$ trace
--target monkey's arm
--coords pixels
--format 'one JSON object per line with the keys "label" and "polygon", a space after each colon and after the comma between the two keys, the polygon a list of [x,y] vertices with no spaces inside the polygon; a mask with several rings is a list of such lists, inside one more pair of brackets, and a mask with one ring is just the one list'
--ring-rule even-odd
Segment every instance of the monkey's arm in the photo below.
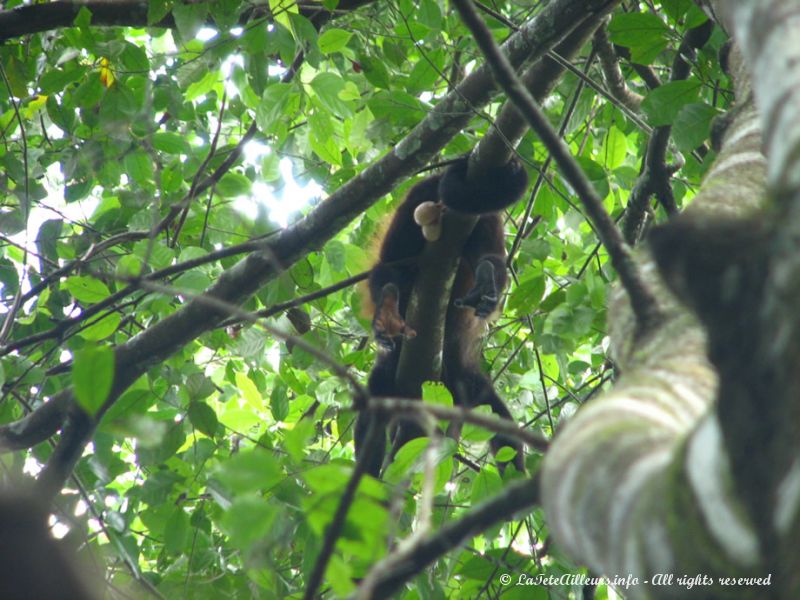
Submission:
{"label": "monkey's arm", "polygon": [[461,297],[457,297],[454,302],[455,306],[463,308],[470,307],[474,309],[475,315],[481,318],[487,318],[496,310],[508,281],[505,259],[506,255],[502,219],[497,213],[480,217],[464,246],[462,257],[474,274],[474,279],[469,290]]}
{"label": "monkey's arm", "polygon": [[381,346],[389,349],[394,346],[394,337],[413,337],[416,333],[405,324],[405,311],[418,271],[416,264],[397,265],[393,263],[419,256],[424,248],[425,242],[421,229],[414,220],[414,211],[422,203],[436,198],[438,192],[439,176],[432,176],[415,185],[409,192],[406,198],[396,211],[380,247],[379,262],[373,267],[368,283],[374,310],[372,326],[376,339]]}

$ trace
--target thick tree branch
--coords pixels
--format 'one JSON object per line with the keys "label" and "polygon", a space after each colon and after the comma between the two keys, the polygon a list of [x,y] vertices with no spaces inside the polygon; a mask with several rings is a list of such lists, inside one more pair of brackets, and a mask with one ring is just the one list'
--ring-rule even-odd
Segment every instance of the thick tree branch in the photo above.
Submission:
{"label": "thick tree branch", "polygon": [[23,418],[13,423],[0,426],[0,452],[16,451],[30,448],[46,440],[56,433],[63,425],[73,405],[73,401],[71,391],[67,390],[58,394]]}
{"label": "thick tree branch", "polygon": [[405,583],[423,571],[436,560],[461,545],[474,536],[501,521],[511,518],[515,513],[532,508],[539,502],[539,476],[512,482],[499,494],[475,507],[458,520],[451,521],[440,527],[434,535],[422,540],[403,554],[402,559],[393,562],[391,569],[383,569],[370,582],[373,588],[360,595],[361,598],[389,598]]}
{"label": "thick tree branch", "polygon": [[[22,5],[10,10],[0,12],[0,42],[30,34],[72,26],[81,9],[85,8],[92,13],[92,26],[154,27],[175,28],[175,21],[171,13],[156,23],[148,24],[148,8],[150,3],[144,0],[90,0],[84,1],[57,0],[52,2]],[[329,11],[314,3],[299,3],[300,13],[310,19],[315,26],[319,27],[335,14],[347,12],[369,3],[374,0],[342,0],[338,4],[335,12]],[[253,11],[247,11],[242,15],[245,22]]]}
{"label": "thick tree branch", "polygon": [[[692,283],[701,291],[706,318],[751,330],[746,337],[730,337],[726,346],[707,337],[698,320],[668,293],[647,255],[642,256],[642,272],[650,279],[667,316],[664,325],[645,338],[634,337],[633,318],[621,289],[614,292],[608,308],[612,355],[623,371],[613,388],[581,409],[559,433],[546,456],[542,473],[543,501],[551,533],[572,556],[599,573],[631,573],[643,582],[680,562],[686,570],[711,576],[762,575],[771,570],[760,563],[759,548],[752,519],[744,513],[742,499],[735,491],[730,448],[726,448],[713,401],[735,410],[742,379],[752,372],[755,361],[739,364],[739,378],[727,384],[707,358],[707,350],[723,346],[733,359],[759,352],[751,340],[758,330],[745,315],[733,313],[735,304],[753,298],[748,282],[758,249],[747,244],[750,237],[728,237],[729,248],[740,248],[721,257],[714,252],[719,235],[680,240],[680,229],[691,221],[699,229],[707,226],[711,233],[719,221],[738,219],[747,231],[747,219],[761,210],[766,162],[761,152],[760,132],[746,74],[738,69],[733,78],[740,103],[718,156],[695,199],[678,219],[654,233],[659,264],[672,289],[685,299]],[[769,382],[763,381],[757,417],[748,408],[740,418],[754,427],[764,427],[764,413],[777,403]],[[634,593],[639,597],[672,597],[675,590],[644,585]],[[764,456],[753,440],[740,438],[734,444],[741,455]],[[746,591],[717,589],[702,589],[703,597],[721,597]],[[773,441],[771,447],[780,447],[784,457],[792,456],[786,445]],[[767,594],[777,597],[795,597],[773,588]],[[775,511],[764,509],[760,517],[771,522]],[[766,427],[769,436],[775,441],[774,428]],[[746,297],[739,296],[739,287],[745,287]],[[752,590],[754,597],[765,592]],[[769,409],[762,399],[769,398]]]}

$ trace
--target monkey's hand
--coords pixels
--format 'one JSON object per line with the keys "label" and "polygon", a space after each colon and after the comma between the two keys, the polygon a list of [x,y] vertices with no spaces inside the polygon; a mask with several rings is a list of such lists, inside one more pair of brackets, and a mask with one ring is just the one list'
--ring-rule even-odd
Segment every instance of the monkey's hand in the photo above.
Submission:
{"label": "monkey's hand", "polygon": [[495,280],[495,267],[489,260],[483,260],[477,265],[475,276],[475,284],[471,290],[463,297],[454,301],[455,306],[460,308],[471,307],[475,309],[476,316],[482,318],[486,318],[492,314],[497,308],[499,300],[499,296]]}
{"label": "monkey's hand", "polygon": [[399,312],[399,289],[394,283],[387,283],[382,287],[380,296],[372,322],[373,329],[377,343],[382,347],[388,350],[393,349],[395,345],[394,338],[401,336],[407,338],[412,338],[416,336],[416,332],[406,324]]}

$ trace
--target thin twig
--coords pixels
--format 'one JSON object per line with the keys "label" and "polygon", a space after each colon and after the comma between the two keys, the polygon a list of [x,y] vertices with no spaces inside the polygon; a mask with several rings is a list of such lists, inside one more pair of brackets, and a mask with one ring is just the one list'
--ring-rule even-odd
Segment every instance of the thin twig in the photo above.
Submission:
{"label": "thin twig", "polygon": [[441,405],[428,403],[413,399],[374,397],[369,399],[369,409],[374,409],[394,415],[415,416],[429,416],[458,423],[468,423],[479,426],[492,432],[510,436],[521,441],[537,451],[545,452],[549,446],[549,441],[537,433],[521,428],[514,422],[508,419],[482,413],[458,406],[449,407]]}
{"label": "thin twig", "polygon": [[[19,106],[16,100],[5,70],[4,66],[0,63],[0,73],[7,90],[9,100],[12,106],[15,117],[19,124],[22,149],[23,175],[24,179],[23,186],[24,193],[22,201],[23,207],[23,221],[25,229],[25,246],[23,252],[23,256],[21,274],[25,276],[27,269],[28,254],[27,250],[28,242],[28,223],[30,208],[29,171],[27,138],[24,124],[19,111]],[[22,304],[22,282],[20,281],[11,306],[7,313],[0,329],[0,345],[9,336],[18,312]]]}
{"label": "thin twig", "polygon": [[219,311],[224,312],[259,326],[268,333],[282,340],[290,342],[330,367],[335,374],[350,383],[355,390],[356,396],[363,399],[367,398],[367,393],[359,381],[350,373],[349,369],[318,348],[301,338],[288,333],[266,323],[254,313],[247,311],[236,305],[206,294],[197,294],[149,281],[139,280],[131,280],[131,284],[137,284],[144,289],[168,295],[177,295],[197,301]]}
{"label": "thin twig", "polygon": [[[227,96],[227,91],[223,91],[223,93],[220,103],[217,126],[206,156],[198,168],[192,181],[188,194],[188,198],[192,200],[198,196],[197,187],[202,173],[215,155],[221,133],[226,106]],[[191,201],[187,201],[184,205],[177,223],[174,232],[170,247],[175,247],[181,231],[184,225],[190,209]]]}

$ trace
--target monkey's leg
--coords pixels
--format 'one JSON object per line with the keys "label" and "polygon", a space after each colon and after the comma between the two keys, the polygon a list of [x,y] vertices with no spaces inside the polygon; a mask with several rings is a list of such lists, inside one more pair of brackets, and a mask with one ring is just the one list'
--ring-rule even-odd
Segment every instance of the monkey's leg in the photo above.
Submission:
{"label": "monkey's leg", "polygon": [[[444,382],[453,395],[454,404],[468,408],[487,404],[495,415],[512,421],[514,420],[506,405],[495,391],[491,381],[480,370],[481,345],[485,328],[483,322],[470,311],[452,307],[448,310],[445,331],[443,363]],[[519,472],[524,472],[524,462],[523,445],[519,440],[510,436],[498,434],[489,442],[494,456],[503,447],[508,446],[517,451],[512,461]],[[470,269],[462,263],[454,285],[454,293],[459,294],[472,285]],[[501,462],[497,465],[502,469],[505,464]]]}
{"label": "monkey's leg", "polygon": [[[366,462],[366,472],[375,477],[379,476],[386,452],[386,432],[389,416],[379,411],[363,411],[358,414],[355,426],[354,439],[357,460]],[[371,396],[382,397],[390,397],[396,395],[395,376],[400,350],[399,346],[388,352],[380,352],[368,380],[368,390]],[[373,442],[370,446],[366,446],[367,432],[371,422],[378,430],[373,437]]]}
{"label": "monkey's leg", "polygon": [[462,252],[462,260],[474,271],[472,286],[463,297],[457,297],[453,304],[458,307],[472,307],[475,311],[475,315],[481,318],[486,318],[496,310],[507,283],[505,260],[504,232],[500,215],[493,214],[480,217],[467,241]]}
{"label": "monkey's leg", "polygon": [[497,262],[503,263],[502,259],[494,256],[486,256],[479,262],[475,271],[475,283],[465,296],[454,300],[454,305],[459,308],[472,307],[475,311],[476,317],[487,318],[497,309],[500,298],[500,289],[498,289],[497,274],[498,268],[505,269],[505,265],[497,267]]}

